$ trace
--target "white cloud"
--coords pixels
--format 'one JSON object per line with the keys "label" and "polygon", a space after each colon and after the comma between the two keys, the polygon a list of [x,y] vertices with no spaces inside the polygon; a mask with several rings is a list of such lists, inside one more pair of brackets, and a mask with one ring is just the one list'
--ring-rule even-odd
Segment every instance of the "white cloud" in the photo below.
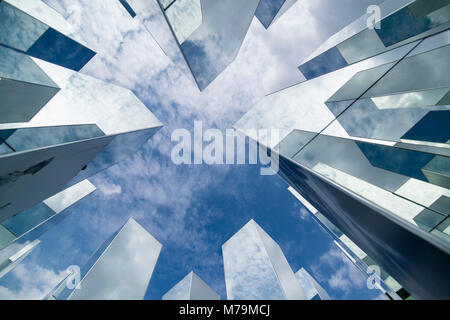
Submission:
{"label": "white cloud", "polygon": [[59,271],[44,268],[32,262],[20,263],[10,274],[14,277],[14,289],[8,288],[4,286],[0,286],[0,300],[38,300],[42,299],[67,275],[65,270]]}
{"label": "white cloud", "polygon": [[[345,298],[352,290],[363,289],[366,284],[366,280],[360,270],[356,268],[350,260],[336,247],[332,246],[329,250],[319,258],[319,261],[312,265],[311,269],[313,270],[315,276],[321,281],[326,281],[331,288],[341,292]],[[330,269],[333,272],[330,274]]]}
{"label": "white cloud", "polygon": [[106,196],[110,196],[120,194],[122,193],[122,189],[121,186],[113,183],[108,183],[110,184],[105,184],[97,185],[98,189]]}

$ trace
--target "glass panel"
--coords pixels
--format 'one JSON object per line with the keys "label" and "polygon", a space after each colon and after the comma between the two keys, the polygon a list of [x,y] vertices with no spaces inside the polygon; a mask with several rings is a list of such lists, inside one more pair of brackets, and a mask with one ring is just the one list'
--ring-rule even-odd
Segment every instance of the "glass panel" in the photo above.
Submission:
{"label": "glass panel", "polygon": [[261,0],[257,8],[255,15],[262,24],[267,29],[270,25],[286,0]]}
{"label": "glass panel", "polygon": [[[446,88],[450,87],[450,62],[448,58],[450,55],[450,45],[446,46],[417,55],[403,59],[395,68],[385,76],[362,97],[372,97],[383,96],[395,93],[413,92],[427,89]],[[416,76],[420,74],[420,77]]]}
{"label": "glass panel", "polygon": [[96,53],[90,49],[73,40],[50,27],[33,45],[26,53],[32,56],[73,70],[78,71],[94,57]]}
{"label": "glass panel", "polygon": [[[371,30],[367,28],[368,14],[364,15],[359,19],[333,36],[320,48],[308,58],[307,62],[303,63],[299,68],[305,68],[322,55],[326,55],[327,52],[337,51],[349,65],[353,63],[364,60],[413,41],[419,40],[445,30],[450,26],[450,7],[447,0],[433,2],[428,0],[415,1],[408,7],[401,8],[406,4],[411,3],[411,1],[387,1],[380,5],[382,17],[380,29]],[[340,67],[336,64],[334,69],[332,68],[317,70],[316,74],[311,74],[311,78],[322,75],[327,72],[333,71]]]}
{"label": "glass panel", "polygon": [[[308,167],[356,193],[377,204],[408,221],[428,231],[432,228],[444,217],[436,212],[423,208],[431,205],[448,191],[440,188],[448,175],[450,164],[449,158],[410,150],[341,138],[319,135],[294,157],[294,160]],[[409,182],[417,180],[423,181],[420,185],[420,189],[408,187]],[[405,196],[413,202],[397,197],[393,193]],[[437,187],[428,184],[434,183]],[[440,164],[433,165],[435,161]]]}
{"label": "glass panel", "polygon": [[[2,32],[0,36],[0,43],[5,44],[13,48],[23,51],[32,56],[78,71],[96,54],[94,52],[81,43],[79,39],[73,40],[68,36],[73,36],[72,29],[62,17],[53,10],[40,1],[10,0],[12,6],[4,1],[0,5],[0,25]],[[1,25],[3,16],[5,18],[6,26]],[[3,29],[7,32],[3,34]],[[55,29],[49,26],[55,26]],[[21,30],[19,34],[17,30]]]}
{"label": "glass panel", "polygon": [[245,1],[237,0],[203,0],[201,4],[203,16],[203,22],[201,26],[194,31],[181,45],[181,49],[201,91],[205,89],[227,66],[232,63],[238,53],[254,15],[260,0],[249,0]]}
{"label": "glass panel", "polygon": [[102,136],[105,134],[95,125],[75,125],[73,126],[38,127],[32,128],[24,128],[16,129],[11,135],[11,130],[5,130],[0,130],[0,135],[5,131],[8,133],[8,138],[4,139],[10,147],[12,147],[16,152],[21,151],[61,144],[76,141]]}
{"label": "glass panel", "polygon": [[2,248],[11,242],[17,237],[2,225],[0,225],[0,248]]}
{"label": "glass panel", "polygon": [[38,84],[55,88],[59,88],[52,80],[32,59],[25,55],[14,50],[0,46],[0,77],[20,81]]}
{"label": "glass panel", "polygon": [[82,273],[83,278],[81,284],[81,289],[72,291],[70,299],[79,300],[88,300],[103,299],[107,300],[130,299],[143,299],[150,279],[161,249],[161,244],[155,239],[132,218],[125,225],[117,234],[86,274]]}
{"label": "glass panel", "polygon": [[179,282],[162,297],[162,300],[189,300],[190,298],[191,285],[192,277],[192,273],[190,273]]}
{"label": "glass panel", "polygon": [[252,219],[222,246],[227,294],[227,299],[232,300],[256,300],[260,299],[273,300],[301,300],[305,299],[305,295],[281,250],[277,243],[255,222]]}
{"label": "glass panel", "polygon": [[252,223],[248,223],[222,246],[224,264],[227,295],[227,300],[258,300],[262,299],[269,300],[285,300],[286,298],[275,273],[270,259],[258,232]]}
{"label": "glass panel", "polygon": [[[450,20],[450,6],[446,6],[435,12],[419,18],[414,16],[409,7],[406,7],[400,10],[388,17],[382,20],[382,28],[375,30],[385,45],[386,46],[390,46],[409,38],[436,27]],[[422,0],[418,2],[424,1]]]}
{"label": "glass panel", "polygon": [[299,130],[294,130],[273,149],[277,151],[285,156],[290,158],[294,156],[300,149],[314,138],[318,134],[310,132]]}
{"label": "glass panel", "polygon": [[441,223],[438,227],[431,232],[433,234],[445,240],[446,241],[450,241],[450,217],[447,217],[447,219]]}
{"label": "glass panel", "polygon": [[[85,180],[73,186],[58,193],[54,196],[37,205],[18,214],[6,220],[0,226],[0,230],[2,225],[15,234],[14,238],[0,246],[0,249],[3,248],[2,255],[10,255],[22,245],[35,240],[60,222],[71,213],[72,207],[85,197],[93,192],[95,188],[89,181]],[[7,247],[13,240],[16,242]]]}
{"label": "glass panel", "polygon": [[184,42],[202,23],[202,12],[200,0],[176,0],[165,12],[167,17],[172,27],[174,33],[177,39],[180,44]]}
{"label": "glass panel", "polygon": [[198,276],[194,273],[192,273],[192,278],[191,289],[190,300],[220,300],[220,296],[205,282]]}
{"label": "glass panel", "polygon": [[305,77],[305,78],[309,80],[322,75],[342,68],[347,66],[348,64],[339,51],[335,46],[315,58],[301,65],[299,69]]}
{"label": "glass panel", "polygon": [[2,224],[18,237],[22,235],[34,227],[51,217],[56,213],[43,203],[41,203],[10,218],[2,223]]}
{"label": "glass panel", "polygon": [[0,123],[22,122],[26,122],[30,120],[59,90],[58,86],[44,73],[32,59],[25,55],[4,47],[0,46]]}
{"label": "glass panel", "polygon": [[0,1],[0,44],[23,51],[27,51],[34,43],[48,28],[48,26],[14,7],[4,1]]}

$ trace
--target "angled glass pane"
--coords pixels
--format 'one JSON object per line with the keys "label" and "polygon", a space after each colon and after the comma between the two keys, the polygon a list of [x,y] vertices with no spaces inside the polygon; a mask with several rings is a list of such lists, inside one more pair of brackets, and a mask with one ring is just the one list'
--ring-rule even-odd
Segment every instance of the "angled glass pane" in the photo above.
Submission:
{"label": "angled glass pane", "polygon": [[72,126],[38,127],[28,128],[19,128],[12,131],[11,129],[5,130],[0,130],[0,136],[3,138],[2,132],[6,131],[8,137],[2,140],[17,152],[33,149],[41,147],[45,147],[76,141],[88,139],[96,137],[104,136],[104,133],[95,125],[74,125]]}
{"label": "angled glass pane", "polygon": [[32,59],[25,55],[0,45],[0,123],[21,122],[27,122],[51,99],[52,99],[59,90],[59,88]]}
{"label": "angled glass pane", "polygon": [[178,41],[180,44],[184,42],[202,23],[202,15],[201,0],[177,0],[168,8],[165,11],[166,16]]}
{"label": "angled glass pane", "polygon": [[251,220],[225,243],[222,248],[224,262],[226,287],[228,300],[255,300],[259,299],[274,300],[296,299],[300,300],[305,299],[305,295],[289,265],[281,249],[275,241],[255,222]]}
{"label": "angled glass pane", "polygon": [[70,294],[69,299],[80,300],[88,300],[103,299],[107,300],[130,299],[143,299],[154,268],[161,250],[162,245],[134,220],[130,219],[116,234],[112,240],[106,241],[110,244],[105,248],[103,247],[94,254],[98,258],[89,270],[83,269],[82,274],[81,288],[73,290]]}
{"label": "angled glass pane", "polygon": [[202,0],[201,5],[203,17],[203,22],[181,45],[181,49],[198,85],[201,90],[205,89],[236,57],[245,37],[260,0],[249,0],[245,1],[235,0],[210,0],[206,1]]}
{"label": "angled glass pane", "polygon": [[31,47],[34,43],[48,28],[48,26],[11,5],[5,1],[0,1],[0,44],[25,52]]}

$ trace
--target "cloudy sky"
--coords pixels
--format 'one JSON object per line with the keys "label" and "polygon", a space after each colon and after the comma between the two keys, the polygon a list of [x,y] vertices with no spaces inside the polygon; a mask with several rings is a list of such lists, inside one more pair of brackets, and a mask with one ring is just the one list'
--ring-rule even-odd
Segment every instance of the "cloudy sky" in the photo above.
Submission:
{"label": "cloudy sky", "polygon": [[221,245],[252,218],[282,247],[293,272],[303,267],[310,272],[334,299],[376,299],[380,292],[367,289],[365,279],[335,247],[330,236],[313,221],[309,214],[287,190],[288,186],[279,176],[260,176],[258,166],[242,165],[174,165],[169,157],[174,144],[171,140],[173,130],[183,128],[192,131],[194,121],[203,121],[203,127],[224,130],[231,127],[247,111],[267,94],[302,81],[303,77],[296,67],[331,35],[363,14],[369,5],[381,2],[373,0],[300,0],[267,31],[254,17],[237,59],[209,86],[201,93],[193,81],[171,62],[143,26],[130,17],[117,0],[44,0],[62,13],[75,28],[80,36],[98,53],[82,71],[85,74],[131,89],[165,126],[140,150],[129,159],[90,179],[99,190],[80,204],[68,218],[41,238],[42,244],[12,272],[0,281],[0,298],[41,299],[66,275],[65,270],[70,265],[83,265],[98,246],[132,216],[162,244],[163,248],[146,295],[146,299],[158,299],[193,270],[225,299],[225,287]]}

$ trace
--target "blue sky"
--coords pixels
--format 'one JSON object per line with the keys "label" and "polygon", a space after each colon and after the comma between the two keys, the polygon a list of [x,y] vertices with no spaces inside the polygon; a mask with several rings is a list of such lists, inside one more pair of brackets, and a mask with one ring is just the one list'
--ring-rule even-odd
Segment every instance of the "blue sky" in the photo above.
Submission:
{"label": "blue sky", "polygon": [[221,245],[251,219],[255,220],[282,248],[294,272],[303,267],[309,271],[334,299],[375,299],[380,292],[367,289],[364,278],[339,251],[332,243],[332,239],[312,219],[303,207],[287,190],[288,185],[278,176],[261,176],[257,166],[243,165],[218,166],[196,165],[174,165],[170,158],[171,149],[175,144],[170,139],[172,131],[179,128],[192,130],[194,120],[201,120],[206,128],[227,129],[265,95],[303,80],[297,66],[329,36],[364,13],[368,5],[378,1],[349,0],[300,0],[278,21],[267,32],[255,17],[238,57],[207,89],[200,93],[190,78],[185,76],[163,53],[146,30],[121,7],[120,3],[100,0],[45,0],[64,15],[82,37],[98,54],[81,72],[131,89],[165,125],[142,149],[128,159],[91,179],[98,189],[96,193],[81,203],[68,218],[41,238],[42,243],[23,263],[7,276],[0,280],[0,298],[41,298],[65,276],[65,269],[72,264],[83,265],[98,246],[130,217],[134,218],[164,245],[145,299],[158,299],[192,270],[197,273],[225,299],[225,289]]}

